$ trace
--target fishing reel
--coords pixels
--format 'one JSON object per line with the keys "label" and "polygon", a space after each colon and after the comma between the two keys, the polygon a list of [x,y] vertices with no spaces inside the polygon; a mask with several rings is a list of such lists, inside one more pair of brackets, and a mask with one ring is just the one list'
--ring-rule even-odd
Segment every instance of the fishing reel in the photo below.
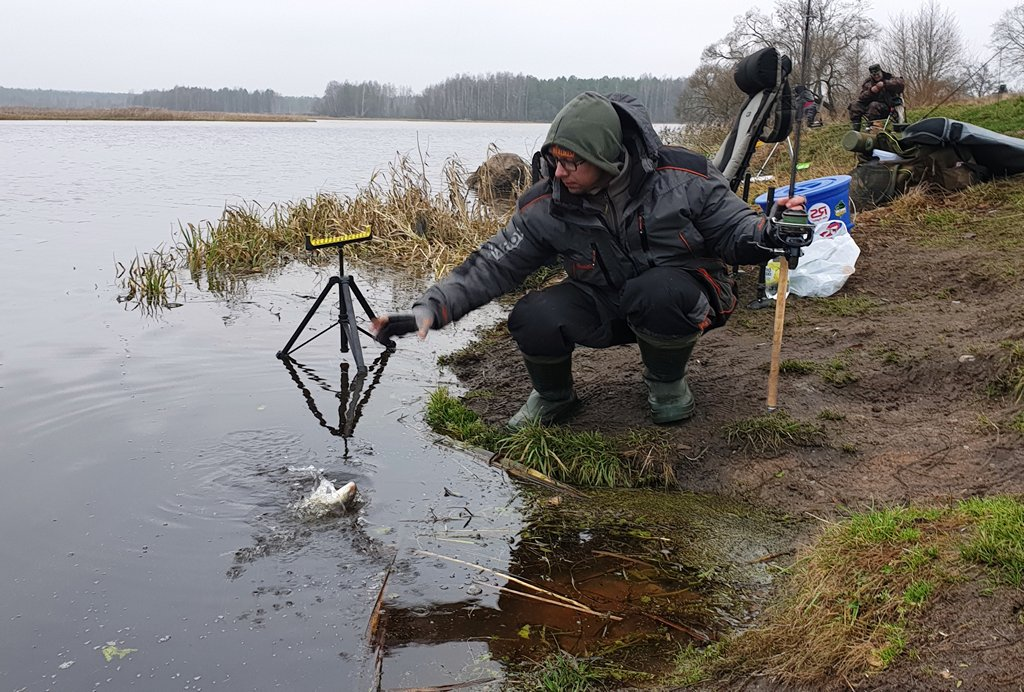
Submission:
{"label": "fishing reel", "polygon": [[813,240],[816,227],[808,221],[807,211],[786,209],[779,214],[777,210],[769,216],[767,234],[772,246],[771,250],[778,253],[787,258],[790,269],[795,269],[802,252],[802,248],[809,246]]}

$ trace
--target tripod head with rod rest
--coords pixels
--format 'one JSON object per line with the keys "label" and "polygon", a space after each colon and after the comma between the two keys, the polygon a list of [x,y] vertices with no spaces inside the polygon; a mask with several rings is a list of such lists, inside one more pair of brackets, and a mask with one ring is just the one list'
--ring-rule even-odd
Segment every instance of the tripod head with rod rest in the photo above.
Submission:
{"label": "tripod head with rod rest", "polygon": [[[376,340],[373,334],[357,325],[355,321],[353,297],[357,300],[367,317],[372,321],[376,316],[356,284],[354,278],[344,273],[344,258],[343,249],[346,244],[365,241],[372,238],[371,228],[367,225],[364,230],[338,236],[322,238],[314,238],[307,234],[304,239],[307,250],[323,249],[330,247],[337,247],[338,255],[338,275],[331,277],[283,349],[277,352],[276,356],[283,360],[290,357],[290,354],[326,332],[336,324],[340,326],[340,347],[342,352],[348,352],[351,347],[358,373],[367,373],[367,368],[364,362],[359,336],[360,332]],[[297,346],[293,345],[335,284],[339,291],[339,316],[337,321]],[[386,348],[395,349],[394,341],[382,343]]]}

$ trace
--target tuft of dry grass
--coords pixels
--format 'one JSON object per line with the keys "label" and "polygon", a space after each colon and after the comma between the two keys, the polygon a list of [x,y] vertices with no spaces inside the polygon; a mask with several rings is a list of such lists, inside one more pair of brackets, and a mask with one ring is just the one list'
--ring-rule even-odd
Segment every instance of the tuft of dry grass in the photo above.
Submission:
{"label": "tuft of dry grass", "polygon": [[730,645],[727,660],[749,672],[755,669],[775,679],[798,686],[822,684],[826,680],[850,679],[867,671],[883,669],[905,651],[907,617],[927,601],[937,585],[948,578],[942,566],[959,561],[958,537],[963,523],[938,510],[890,509],[852,517],[848,522],[828,527],[818,544],[793,567],[786,588],[786,596],[771,609],[766,626],[746,633]]}
{"label": "tuft of dry grass", "polygon": [[[435,194],[420,168],[408,157],[401,157],[384,172],[379,172],[352,198],[323,193],[295,202],[264,208],[255,203],[227,206],[216,221],[179,222],[176,241],[171,250],[158,250],[154,259],[163,267],[188,268],[197,284],[205,278],[210,289],[219,291],[236,284],[241,276],[268,272],[298,258],[314,264],[329,264],[337,258],[333,248],[311,252],[305,250],[305,235],[323,239],[369,227],[374,235],[372,241],[346,246],[346,257],[396,267],[415,274],[439,277],[446,274],[510,219],[515,206],[478,203],[468,189],[466,169],[456,156],[447,160],[442,169],[445,190]],[[159,283],[148,282],[128,294],[134,299],[158,304],[161,299],[147,297],[147,290],[159,291]],[[130,271],[118,278],[130,278]],[[145,256],[136,259],[145,265]]]}
{"label": "tuft of dry grass", "polygon": [[781,596],[766,609],[762,625],[726,642],[721,657],[711,662],[709,673],[723,679],[755,674],[797,689],[820,689],[837,680],[849,682],[883,669],[906,654],[911,632],[921,613],[942,590],[959,581],[984,578],[984,583],[1018,589],[1024,580],[1024,506],[1017,497],[970,498],[948,507],[891,507],[860,514],[827,525],[818,541],[802,551],[797,562],[791,566]]}
{"label": "tuft of dry grass", "polygon": [[135,258],[127,265],[117,261],[117,277],[126,292],[118,297],[118,302],[131,303],[147,311],[170,306],[171,297],[176,298],[181,294],[181,286],[176,277],[177,263],[173,255],[160,247],[153,251],[144,255],[136,254]]}
{"label": "tuft of dry grass", "polygon": [[1018,250],[1024,242],[1024,192],[1018,179],[1008,178],[978,184],[958,192],[946,192],[925,186],[916,186],[882,209],[865,212],[864,217],[886,232],[908,238],[917,245],[938,249],[956,249],[986,250],[1008,253],[1009,258],[1019,256]]}

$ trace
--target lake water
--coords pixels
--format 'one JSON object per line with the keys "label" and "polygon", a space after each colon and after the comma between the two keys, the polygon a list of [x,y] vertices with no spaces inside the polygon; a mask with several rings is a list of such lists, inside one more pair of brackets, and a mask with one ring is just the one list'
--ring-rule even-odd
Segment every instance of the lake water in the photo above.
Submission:
{"label": "lake water", "polygon": [[[541,124],[346,122],[297,123],[0,122],[0,325],[0,429],[2,436],[0,689],[371,689],[375,666],[365,632],[385,571],[394,559],[397,572],[442,570],[453,594],[468,580],[450,566],[414,559],[416,548],[455,554],[436,543],[452,522],[432,519],[473,512],[472,527],[499,538],[518,530],[515,490],[501,475],[437,444],[419,422],[425,396],[445,380],[435,359],[469,337],[471,324],[422,342],[407,338],[384,368],[375,343],[363,345],[371,374],[360,391],[353,391],[348,358],[327,334],[294,354],[303,367],[290,370],[276,357],[321,288],[324,276],[301,266],[251,286],[244,298],[221,299],[186,285],[185,307],[147,317],[116,302],[115,264],[170,242],[178,223],[217,218],[226,203],[295,201],[322,191],[350,195],[401,154],[422,159],[430,176],[454,153],[470,166],[483,161],[490,143],[528,157],[547,131]],[[438,684],[460,674],[437,666],[479,657],[487,644],[458,644],[454,659],[435,646],[389,652],[383,685]],[[337,520],[299,522],[289,506],[311,490],[310,465],[338,482],[357,481],[359,509]],[[423,282],[376,286],[356,276],[376,311],[406,308]],[[432,602],[446,593],[404,590],[407,603]],[[453,504],[444,488],[464,496]]]}
{"label": "lake water", "polygon": [[[475,326],[501,318],[500,308],[489,307],[423,341],[406,338],[393,355],[364,339],[368,377],[356,379],[351,354],[340,354],[336,334],[302,346],[291,365],[274,357],[300,323],[329,273],[295,265],[274,276],[251,280],[244,294],[224,298],[185,284],[184,306],[149,315],[117,301],[116,265],[171,241],[178,224],[216,219],[226,204],[290,202],[322,192],[350,195],[401,154],[422,162],[430,178],[452,154],[471,167],[484,160],[489,145],[528,157],[543,141],[545,124],[385,122],[247,123],[53,122],[0,122],[0,325],[0,413],[2,488],[0,492],[0,690],[370,689],[435,685],[502,676],[493,634],[517,641],[516,622],[495,622],[501,593],[478,583],[488,575],[447,558],[505,571],[513,561],[532,576],[545,567],[508,555],[525,520],[524,500],[507,478],[471,456],[439,444],[420,421],[426,398],[438,385],[458,386],[436,359],[468,342]],[[292,506],[311,492],[316,469],[339,484],[353,479],[359,487],[357,506],[343,516],[307,521]],[[378,313],[406,308],[427,283],[412,277],[360,276],[355,278]],[[375,648],[369,637],[378,596],[395,615],[386,648]]]}

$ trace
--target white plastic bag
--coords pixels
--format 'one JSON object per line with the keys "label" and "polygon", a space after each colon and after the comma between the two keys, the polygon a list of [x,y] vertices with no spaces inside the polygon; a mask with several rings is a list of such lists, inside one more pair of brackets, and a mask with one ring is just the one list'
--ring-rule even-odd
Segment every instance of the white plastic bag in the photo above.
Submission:
{"label": "white plastic bag", "polygon": [[[849,276],[853,274],[860,251],[843,221],[832,219],[816,226],[814,240],[804,251],[796,269],[789,272],[789,292],[797,296],[814,297],[825,297],[833,295],[844,285]],[[777,291],[778,275],[778,264],[776,260],[769,264],[766,273],[766,294],[773,299]]]}

